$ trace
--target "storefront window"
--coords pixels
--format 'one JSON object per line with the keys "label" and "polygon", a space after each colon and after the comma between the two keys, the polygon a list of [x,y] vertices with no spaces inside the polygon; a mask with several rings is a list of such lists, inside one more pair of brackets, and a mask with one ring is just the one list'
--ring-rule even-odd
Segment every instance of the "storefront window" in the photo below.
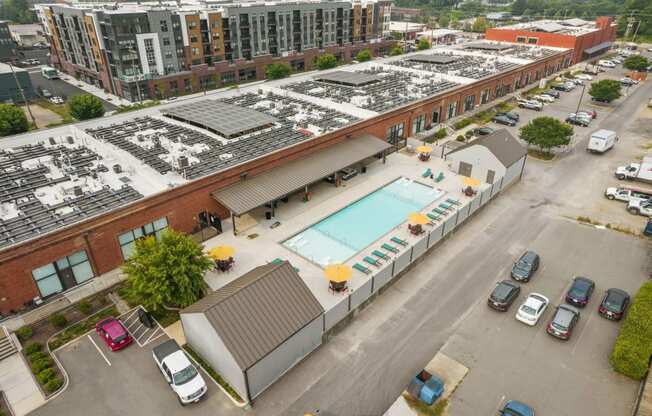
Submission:
{"label": "storefront window", "polygon": [[94,273],[84,249],[69,256],[64,257],[54,262],[33,270],[32,275],[39,289],[42,298],[64,291],[88,280],[94,276]]}
{"label": "storefront window", "polygon": [[162,231],[168,227],[167,218],[162,218],[129,231],[118,236],[120,246],[122,255],[125,260],[132,256],[135,247],[135,242],[137,239],[152,235],[159,239]]}

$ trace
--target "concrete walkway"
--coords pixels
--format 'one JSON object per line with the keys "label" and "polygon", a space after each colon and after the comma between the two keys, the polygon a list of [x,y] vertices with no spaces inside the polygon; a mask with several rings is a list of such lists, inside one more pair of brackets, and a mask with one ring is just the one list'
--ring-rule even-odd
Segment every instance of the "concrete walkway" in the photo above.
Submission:
{"label": "concrete walkway", "polygon": [[0,362],[0,390],[4,391],[10,405],[16,416],[24,415],[42,405],[45,401],[43,396],[26,363],[19,352],[9,357]]}
{"label": "concrete walkway", "polygon": [[82,90],[96,96],[117,106],[123,105],[127,106],[133,104],[129,101],[107,92],[102,89],[95,86],[74,78],[74,77],[60,73],[60,78],[61,80]]}

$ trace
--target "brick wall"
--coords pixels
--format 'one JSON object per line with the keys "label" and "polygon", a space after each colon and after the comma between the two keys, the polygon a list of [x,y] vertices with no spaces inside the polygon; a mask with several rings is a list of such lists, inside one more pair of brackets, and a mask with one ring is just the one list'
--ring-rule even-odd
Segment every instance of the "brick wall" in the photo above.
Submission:
{"label": "brick wall", "polygon": [[444,120],[449,102],[458,101],[458,115],[462,112],[462,99],[474,93],[478,105],[482,89],[489,88],[493,91],[499,83],[513,85],[514,79],[548,66],[563,62],[567,53],[549,58],[545,61],[536,63],[495,76],[476,85],[470,85],[444,95],[402,107],[369,120],[364,120],[341,130],[324,135],[231,169],[152,196],[127,206],[68,228],[59,230],[41,238],[0,251],[0,312],[5,314],[18,309],[26,302],[39,294],[31,275],[32,270],[83,249],[87,251],[95,274],[100,275],[121,266],[122,260],[117,235],[162,217],[167,217],[170,227],[181,232],[190,233],[198,226],[196,216],[203,211],[213,212],[224,218],[228,217],[229,212],[211,197],[209,193],[239,181],[241,173],[247,172],[250,177],[343,141],[348,134],[355,138],[364,133],[370,133],[384,140],[388,128],[401,122],[405,123],[405,131],[408,135],[412,119],[425,113],[428,125],[433,109],[440,108]]}

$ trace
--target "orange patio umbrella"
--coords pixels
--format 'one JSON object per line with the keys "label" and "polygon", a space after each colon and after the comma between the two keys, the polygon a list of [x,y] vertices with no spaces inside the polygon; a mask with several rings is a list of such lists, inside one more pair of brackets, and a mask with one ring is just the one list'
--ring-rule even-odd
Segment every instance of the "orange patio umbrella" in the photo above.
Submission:
{"label": "orange patio umbrella", "polygon": [[337,283],[341,283],[350,280],[352,273],[352,268],[344,264],[332,264],[326,266],[324,270],[325,275],[329,281]]}
{"label": "orange patio umbrella", "polygon": [[217,246],[208,251],[208,256],[216,260],[227,260],[232,257],[233,257],[235,253],[235,249],[231,246],[225,245],[220,245],[222,246]]}

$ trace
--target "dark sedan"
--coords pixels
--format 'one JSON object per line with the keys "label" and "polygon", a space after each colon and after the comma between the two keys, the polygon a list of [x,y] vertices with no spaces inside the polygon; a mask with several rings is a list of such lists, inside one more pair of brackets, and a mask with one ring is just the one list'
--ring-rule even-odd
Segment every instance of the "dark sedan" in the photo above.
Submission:
{"label": "dark sedan", "polygon": [[495,115],[497,116],[493,117],[492,121],[496,123],[511,126],[515,126],[517,122],[508,117],[503,115]]}
{"label": "dark sedan", "polygon": [[479,136],[483,136],[493,134],[495,131],[495,129],[488,127],[484,126],[486,127],[482,127],[476,128],[473,130],[474,135]]}
{"label": "dark sedan", "polygon": [[538,268],[540,260],[539,255],[531,251],[526,251],[514,264],[511,273],[511,277],[518,281],[528,282]]}
{"label": "dark sedan", "polygon": [[497,283],[496,286],[490,295],[487,302],[489,307],[499,311],[507,311],[511,305],[518,296],[520,292],[520,286],[508,280],[504,280]]}
{"label": "dark sedan", "polygon": [[619,320],[623,317],[630,300],[628,293],[620,289],[612,288],[606,291],[598,310],[599,314],[604,317],[611,320]]}
{"label": "dark sedan", "polygon": [[560,98],[561,94],[560,95],[559,91],[552,89],[545,91],[544,94],[551,96],[555,98]]}
{"label": "dark sedan", "polygon": [[567,293],[565,299],[567,303],[580,307],[583,307],[587,305],[593,292],[595,287],[595,283],[590,279],[583,277],[575,277],[572,284]]}
{"label": "dark sedan", "polygon": [[514,121],[518,122],[520,120],[520,116],[518,113],[511,111],[507,111],[509,112],[498,112],[497,111],[496,116],[504,116],[509,118]]}

